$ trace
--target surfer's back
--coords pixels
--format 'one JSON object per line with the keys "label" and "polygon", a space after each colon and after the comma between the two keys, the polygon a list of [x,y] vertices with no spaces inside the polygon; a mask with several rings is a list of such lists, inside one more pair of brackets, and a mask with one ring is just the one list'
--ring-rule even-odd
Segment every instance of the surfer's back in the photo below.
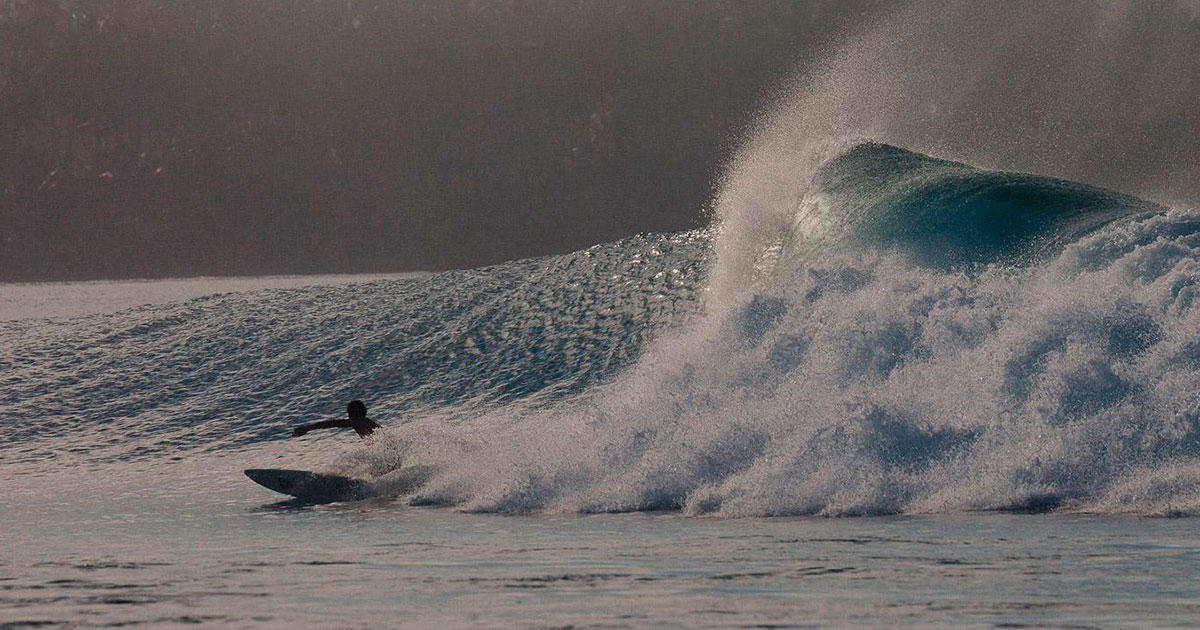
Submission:
{"label": "surfer's back", "polygon": [[383,427],[366,416],[355,418],[351,418],[349,422],[351,427],[356,431],[360,438],[365,438],[371,435],[375,430]]}

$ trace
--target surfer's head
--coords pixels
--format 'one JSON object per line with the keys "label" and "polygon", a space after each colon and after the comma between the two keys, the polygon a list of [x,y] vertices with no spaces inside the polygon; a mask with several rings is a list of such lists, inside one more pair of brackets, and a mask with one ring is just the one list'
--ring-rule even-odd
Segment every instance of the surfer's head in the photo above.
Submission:
{"label": "surfer's head", "polygon": [[367,412],[366,404],[359,400],[351,400],[347,406],[347,413],[350,418],[361,418],[366,416]]}

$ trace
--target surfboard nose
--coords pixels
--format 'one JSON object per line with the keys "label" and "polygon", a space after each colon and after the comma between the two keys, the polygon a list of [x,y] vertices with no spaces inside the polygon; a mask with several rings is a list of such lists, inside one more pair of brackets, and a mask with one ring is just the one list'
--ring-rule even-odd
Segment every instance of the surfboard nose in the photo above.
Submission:
{"label": "surfboard nose", "polygon": [[292,490],[295,486],[294,479],[287,475],[279,474],[279,471],[270,469],[245,469],[244,474],[252,480],[259,484],[272,490],[286,492]]}

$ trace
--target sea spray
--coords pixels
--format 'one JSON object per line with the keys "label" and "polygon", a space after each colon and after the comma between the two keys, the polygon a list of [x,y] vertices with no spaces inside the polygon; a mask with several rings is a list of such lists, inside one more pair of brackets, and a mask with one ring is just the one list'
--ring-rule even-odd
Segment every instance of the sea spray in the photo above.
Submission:
{"label": "sea spray", "polygon": [[[1200,215],[1180,212],[1146,217],[1104,229],[1069,246],[1045,265],[1021,269],[998,265],[970,274],[917,266],[898,254],[867,253],[824,258],[723,314],[715,326],[691,328],[662,339],[640,362],[609,387],[554,410],[482,422],[455,432],[470,445],[432,462],[443,470],[418,500],[482,511],[617,511],[671,509],[731,516],[797,514],[853,515],[976,510],[1110,510],[1191,513],[1200,508],[1200,491],[1183,483],[1200,467],[1200,417],[1195,413],[1200,369],[1195,341],[1200,315],[1193,307],[1200,277]],[[440,445],[439,427],[418,424],[404,428],[413,442]]]}
{"label": "sea spray", "polygon": [[1183,208],[1200,205],[1200,127],[1187,123],[1200,115],[1200,102],[1190,96],[1200,90],[1200,59],[1193,53],[1200,38],[1200,14],[1191,0],[1150,3],[1099,1],[977,3],[967,0],[939,0],[901,4],[843,39],[818,62],[802,68],[790,86],[765,108],[722,174],[712,213],[721,233],[714,246],[718,262],[709,274],[710,294],[718,309],[746,288],[765,250],[824,204],[817,172],[849,149],[866,141],[886,143],[930,156],[989,169],[1032,173],[1090,184]]}

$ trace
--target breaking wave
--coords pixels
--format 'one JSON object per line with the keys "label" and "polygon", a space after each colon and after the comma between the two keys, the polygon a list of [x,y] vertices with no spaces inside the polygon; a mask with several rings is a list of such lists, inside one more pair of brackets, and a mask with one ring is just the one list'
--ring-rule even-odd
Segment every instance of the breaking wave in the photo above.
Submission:
{"label": "breaking wave", "polygon": [[788,238],[764,242],[763,251],[779,251],[782,262],[746,281],[747,292],[655,343],[641,360],[614,382],[555,409],[515,417],[502,415],[456,429],[450,442],[441,424],[417,422],[404,428],[403,455],[443,470],[416,500],[489,512],[670,510],[730,516],[800,514],[850,515],[977,510],[1072,510],[1186,514],[1200,508],[1200,350],[1200,311],[1194,309],[1200,277],[1200,216],[1075,183],[1018,174],[984,172],[881,145],[852,146],[822,167],[820,231],[803,203]]}
{"label": "breaking wave", "polygon": [[856,515],[977,510],[1051,510],[1189,514],[1200,510],[1200,311],[1200,214],[1164,208],[1129,196],[1052,178],[979,170],[874,142],[851,145],[821,164],[805,196],[776,233],[763,232],[735,293],[709,294],[707,275],[732,271],[710,253],[734,236],[727,231],[645,235],[571,254],[403,280],[228,294],[104,315],[2,323],[6,461],[32,467],[73,458],[95,465],[199,456],[286,438],[286,427],[311,414],[336,414],[346,398],[365,397],[389,430],[369,445],[338,457],[327,469],[381,480],[396,466],[430,465],[436,472],[411,502],[499,512],[672,510],[729,516],[800,514]]}
{"label": "breaking wave", "polygon": [[[102,467],[276,447],[292,423],[338,413],[348,398],[364,398],[387,431],[322,468],[375,479],[382,490],[397,466],[429,465],[430,481],[406,499],[415,504],[504,513],[676,510],[695,515],[848,515],[1005,510],[1195,515],[1200,506],[1200,213],[1144,199],[1194,199],[1195,145],[1185,133],[1163,135],[1193,103],[1195,7],[1187,3],[1007,3],[950,2],[914,5],[852,39],[813,70],[764,118],[724,174],[711,229],[639,236],[578,252],[411,279],[228,294],[83,318],[0,322],[0,457],[17,474],[73,463]],[[1115,93],[1150,95],[1143,99],[1112,100]]]}

